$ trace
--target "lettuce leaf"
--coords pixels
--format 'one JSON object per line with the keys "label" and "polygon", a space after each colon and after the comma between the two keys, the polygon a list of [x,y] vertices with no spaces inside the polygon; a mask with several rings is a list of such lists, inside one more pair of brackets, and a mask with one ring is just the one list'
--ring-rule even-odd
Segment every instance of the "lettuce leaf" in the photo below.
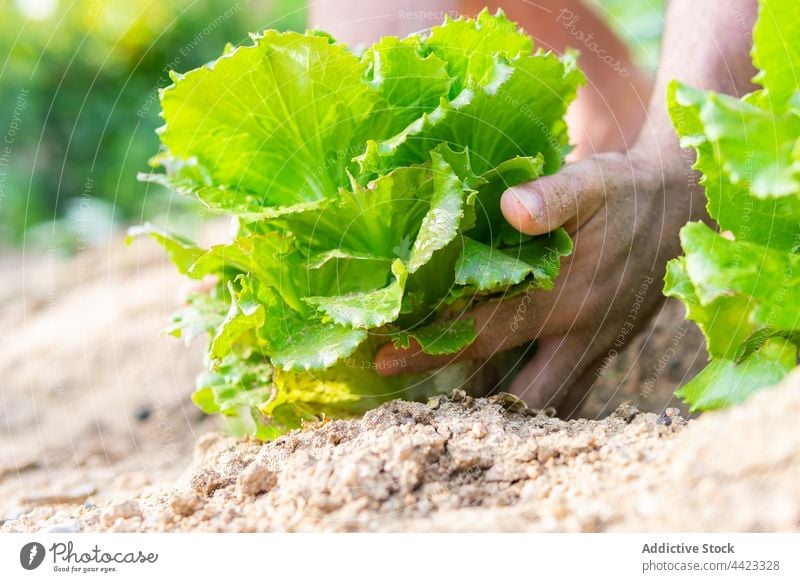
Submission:
{"label": "lettuce leaf", "polygon": [[790,0],[761,0],[759,8],[759,16],[753,32],[753,63],[759,71],[754,80],[765,89],[759,97],[768,101],[771,108],[779,110],[790,105],[791,98],[796,97],[800,75],[800,47],[795,41],[800,33],[800,5]]}
{"label": "lettuce leaf", "polygon": [[430,354],[457,353],[476,339],[474,323],[458,318],[462,310],[504,294],[552,288],[562,258],[572,251],[572,242],[563,230],[536,238],[511,231],[500,214],[499,199],[505,189],[558,170],[569,147],[563,116],[583,79],[572,54],[561,57],[534,49],[531,39],[501,13],[483,12],[475,19],[448,19],[429,33],[405,38],[385,37],[359,55],[320,31],[303,34],[269,31],[253,36],[251,44],[230,50],[205,67],[172,76],[173,84],[160,93],[165,124],[159,131],[162,148],[141,178],[199,198],[211,211],[235,218],[238,230],[229,242],[206,249],[148,225],[131,234],[149,234],[162,244],[183,274],[199,279],[213,274],[219,280],[208,301],[196,298],[176,316],[169,333],[187,338],[208,332],[207,370],[200,379],[193,399],[205,412],[222,414],[239,427],[260,438],[272,438],[318,417],[355,415],[393,397],[424,398],[444,388],[450,390],[470,374],[463,362],[432,374],[382,378],[372,364],[376,351],[387,341],[408,345],[412,339]]}
{"label": "lettuce leaf", "polygon": [[432,355],[443,355],[456,353],[466,347],[476,339],[477,333],[474,321],[470,319],[461,319],[453,321],[433,323],[419,328],[399,332],[392,336],[392,342],[396,347],[407,348],[411,347],[411,339],[415,340],[420,346],[422,352]]}
{"label": "lettuce leaf", "polygon": [[776,384],[797,365],[797,345],[781,338],[773,338],[768,340],[756,351],[738,362],[726,359],[715,359],[697,376],[675,393],[691,404],[690,408],[692,412],[704,410],[714,410],[742,402],[752,393],[763,387]]}
{"label": "lettuce leaf", "polygon": [[686,306],[688,319],[696,322],[705,336],[711,360],[707,368],[677,393],[695,410],[709,410],[740,402],[751,392],[776,383],[796,365],[800,335],[800,219],[800,118],[797,104],[800,97],[800,53],[792,40],[800,30],[800,5],[790,0],[762,0],[754,33],[753,62],[760,71],[754,79],[764,88],[740,99],[698,90],[673,81],[668,90],[668,104],[671,117],[682,146],[694,148],[697,156],[694,167],[702,173],[701,184],[705,189],[709,213],[719,226],[719,233],[701,223],[689,223],[680,231],[684,255],[668,263],[664,294],[680,299]]}

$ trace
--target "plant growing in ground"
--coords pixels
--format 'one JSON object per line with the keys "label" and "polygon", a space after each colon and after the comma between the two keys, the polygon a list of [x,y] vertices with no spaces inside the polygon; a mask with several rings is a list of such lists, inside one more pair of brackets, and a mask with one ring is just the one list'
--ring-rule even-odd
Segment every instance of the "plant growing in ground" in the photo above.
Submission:
{"label": "plant growing in ground", "polygon": [[695,168],[700,171],[708,202],[707,210],[718,226],[718,231],[700,222],[687,224],[680,233],[684,255],[668,263],[665,293],[685,303],[688,318],[696,322],[704,333],[711,359],[707,367],[677,393],[695,410],[715,409],[740,401],[759,388],[775,384],[796,366],[800,326],[800,129],[800,45],[795,41],[800,33],[800,4],[793,0],[762,0],[758,20],[753,33],[753,61],[759,72],[754,79],[762,88],[740,99],[694,89],[674,81],[668,91],[669,111],[683,146],[695,148],[697,157]]}
{"label": "plant growing in ground", "polygon": [[163,148],[152,164],[165,169],[142,177],[199,198],[211,211],[234,218],[232,242],[205,250],[146,224],[133,233],[149,233],[163,244],[180,271],[197,279],[215,274],[219,282],[210,295],[194,295],[185,309],[176,314],[171,332],[189,340],[209,332],[206,371],[199,378],[193,400],[206,412],[236,417],[260,438],[271,438],[310,419],[359,413],[393,397],[417,398],[454,387],[459,365],[425,376],[380,377],[371,363],[378,347],[389,341],[405,346],[414,339],[429,354],[452,354],[470,344],[477,335],[473,321],[458,317],[478,302],[551,287],[562,257],[570,253],[573,245],[563,229],[541,237],[523,236],[507,226],[500,213],[499,197],[506,188],[558,170],[568,149],[564,114],[583,78],[570,53],[562,58],[533,48],[531,40],[503,15],[484,12],[475,19],[447,20],[424,36],[385,37],[359,56],[320,31],[303,34],[270,31],[254,36],[250,46],[229,49],[214,63],[179,76],[160,96],[165,124],[159,132]]}

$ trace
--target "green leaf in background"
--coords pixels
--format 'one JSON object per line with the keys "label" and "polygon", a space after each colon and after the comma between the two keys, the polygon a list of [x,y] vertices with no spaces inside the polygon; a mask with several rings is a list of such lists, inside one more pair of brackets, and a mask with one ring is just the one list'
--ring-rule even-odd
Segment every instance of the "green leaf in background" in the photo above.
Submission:
{"label": "green leaf in background", "polygon": [[719,161],[722,171],[734,186],[746,187],[756,196],[762,198],[787,196],[795,194],[800,187],[800,154],[797,150],[796,144],[800,138],[800,118],[790,113],[780,115],[773,110],[766,110],[729,96],[695,90],[674,82],[670,89],[670,98],[677,106],[693,108],[692,114],[696,134],[684,138],[685,145],[694,145],[698,142],[706,141],[711,145],[715,158]]}
{"label": "green leaf in background", "polygon": [[718,223],[720,233],[701,223],[689,223],[680,231],[684,256],[669,262],[665,282],[665,294],[679,299],[686,305],[687,317],[697,323],[705,335],[711,360],[707,368],[676,394],[688,402],[693,410],[711,410],[739,402],[752,392],[776,383],[796,365],[800,322],[800,139],[798,51],[792,40],[800,29],[800,5],[790,0],[760,0],[759,18],[754,31],[754,64],[761,70],[755,78],[764,88],[740,99],[694,89],[673,81],[668,90],[668,108],[682,146],[694,148],[698,156],[694,167],[702,173],[701,183],[707,193],[709,214]]}
{"label": "green leaf in background", "polygon": [[269,23],[274,29],[305,29],[306,5],[295,0],[276,0],[268,2],[233,2],[229,0],[131,0],[110,2],[89,0],[63,1],[52,0],[43,2],[16,1],[3,3],[0,25],[0,48],[4,61],[0,89],[0,127],[22,126],[16,133],[4,183],[0,243],[18,245],[24,241],[26,249],[57,247],[59,252],[73,253],[85,247],[111,244],[110,236],[130,224],[147,220],[189,234],[201,211],[193,199],[173,196],[169,190],[131,179],[159,145],[155,129],[164,122],[159,116],[158,89],[170,85],[169,69],[189,70],[218,57],[225,42],[241,43],[256,23]]}
{"label": "green leaf in background", "polygon": [[787,0],[761,0],[759,8],[759,16],[753,31],[754,44],[752,53],[754,65],[759,71],[754,80],[765,88],[765,98],[775,108],[780,109],[787,106],[790,99],[797,94],[800,71],[800,46],[796,41],[800,33],[800,4]]}
{"label": "green leaf in background", "polygon": [[[752,196],[748,189],[749,179],[740,185],[734,184],[722,166],[722,162],[716,154],[714,145],[706,135],[700,112],[705,100],[705,93],[673,81],[668,88],[668,101],[672,121],[684,147],[693,147],[698,154],[694,167],[702,173],[700,183],[704,188],[708,202],[707,207],[709,214],[719,225],[722,230],[730,231],[738,240],[745,240],[790,251],[797,243],[797,218],[800,214],[800,201],[796,195],[777,198],[763,198]],[[752,162],[745,159],[745,167],[752,166]],[[750,174],[752,170],[745,170],[746,174]]]}
{"label": "green leaf in background", "polygon": [[732,241],[717,234],[704,224],[699,222],[687,224],[681,231],[681,240],[685,255],[685,267],[701,304],[707,304],[719,298],[737,294],[755,301],[755,307],[750,318],[753,322],[768,325],[775,329],[789,332],[800,329],[800,255],[784,253],[748,242]]}
{"label": "green leaf in background", "polygon": [[704,334],[709,354],[714,358],[736,359],[742,353],[748,342],[756,334],[757,328],[750,318],[755,304],[752,299],[739,295],[724,295],[702,304],[697,296],[695,287],[686,269],[685,257],[680,257],[668,262],[664,291],[664,295],[679,299],[686,307],[686,317],[695,322]]}
{"label": "green leaf in background", "polygon": [[718,409],[742,402],[752,393],[762,388],[776,384],[797,365],[797,345],[780,338],[775,338],[767,341],[756,351],[740,362],[724,359],[715,359],[699,374],[675,394],[691,404],[690,408],[692,412]]}

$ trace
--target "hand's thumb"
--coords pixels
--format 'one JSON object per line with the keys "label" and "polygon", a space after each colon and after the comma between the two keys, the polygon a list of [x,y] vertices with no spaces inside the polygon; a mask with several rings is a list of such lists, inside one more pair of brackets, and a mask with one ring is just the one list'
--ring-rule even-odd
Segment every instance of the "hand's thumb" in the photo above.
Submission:
{"label": "hand's thumb", "polygon": [[595,212],[600,206],[605,195],[605,178],[609,170],[600,157],[592,157],[567,166],[556,174],[514,187],[506,191],[501,198],[501,209],[507,221],[516,229],[526,234],[533,235],[544,234],[568,223],[568,226],[577,226]]}

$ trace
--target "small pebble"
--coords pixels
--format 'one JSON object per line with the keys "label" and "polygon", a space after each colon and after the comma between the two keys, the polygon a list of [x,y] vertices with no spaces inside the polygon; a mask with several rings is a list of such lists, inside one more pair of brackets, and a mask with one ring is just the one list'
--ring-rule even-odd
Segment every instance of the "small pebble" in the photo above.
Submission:
{"label": "small pebble", "polygon": [[218,489],[223,487],[228,484],[228,480],[224,478],[218,473],[211,469],[202,469],[193,475],[190,482],[191,488],[197,493],[201,495],[208,496]]}
{"label": "small pebble", "polygon": [[541,475],[541,470],[538,465],[528,465],[525,469],[526,476],[530,479],[535,479]]}
{"label": "small pebble", "polygon": [[629,423],[639,414],[639,410],[635,404],[629,401],[626,401],[619,405],[619,407],[614,411],[613,415]]}
{"label": "small pebble", "polygon": [[477,439],[483,439],[487,434],[487,429],[484,423],[480,422],[475,422],[471,429],[472,435]]}
{"label": "small pebble", "polygon": [[541,445],[537,452],[537,459],[539,463],[545,463],[551,459],[557,456],[558,452],[554,447],[546,445]]}
{"label": "small pebble", "polygon": [[137,421],[142,422],[147,421],[150,417],[152,413],[151,408],[147,405],[142,405],[136,409],[134,415]]}
{"label": "small pebble", "polygon": [[115,524],[119,520],[125,520],[134,517],[141,517],[141,510],[138,502],[132,500],[128,500],[120,503],[115,503],[107,507],[101,514],[101,522],[106,527],[110,527]]}
{"label": "small pebble", "polygon": [[186,493],[177,495],[170,501],[170,506],[174,513],[180,516],[185,517],[191,516],[197,511],[201,509],[205,504],[204,500],[194,492],[188,492]]}
{"label": "small pebble", "polygon": [[271,490],[277,482],[277,475],[265,466],[257,463],[253,463],[240,473],[237,479],[237,488],[240,494],[247,496],[254,496]]}

